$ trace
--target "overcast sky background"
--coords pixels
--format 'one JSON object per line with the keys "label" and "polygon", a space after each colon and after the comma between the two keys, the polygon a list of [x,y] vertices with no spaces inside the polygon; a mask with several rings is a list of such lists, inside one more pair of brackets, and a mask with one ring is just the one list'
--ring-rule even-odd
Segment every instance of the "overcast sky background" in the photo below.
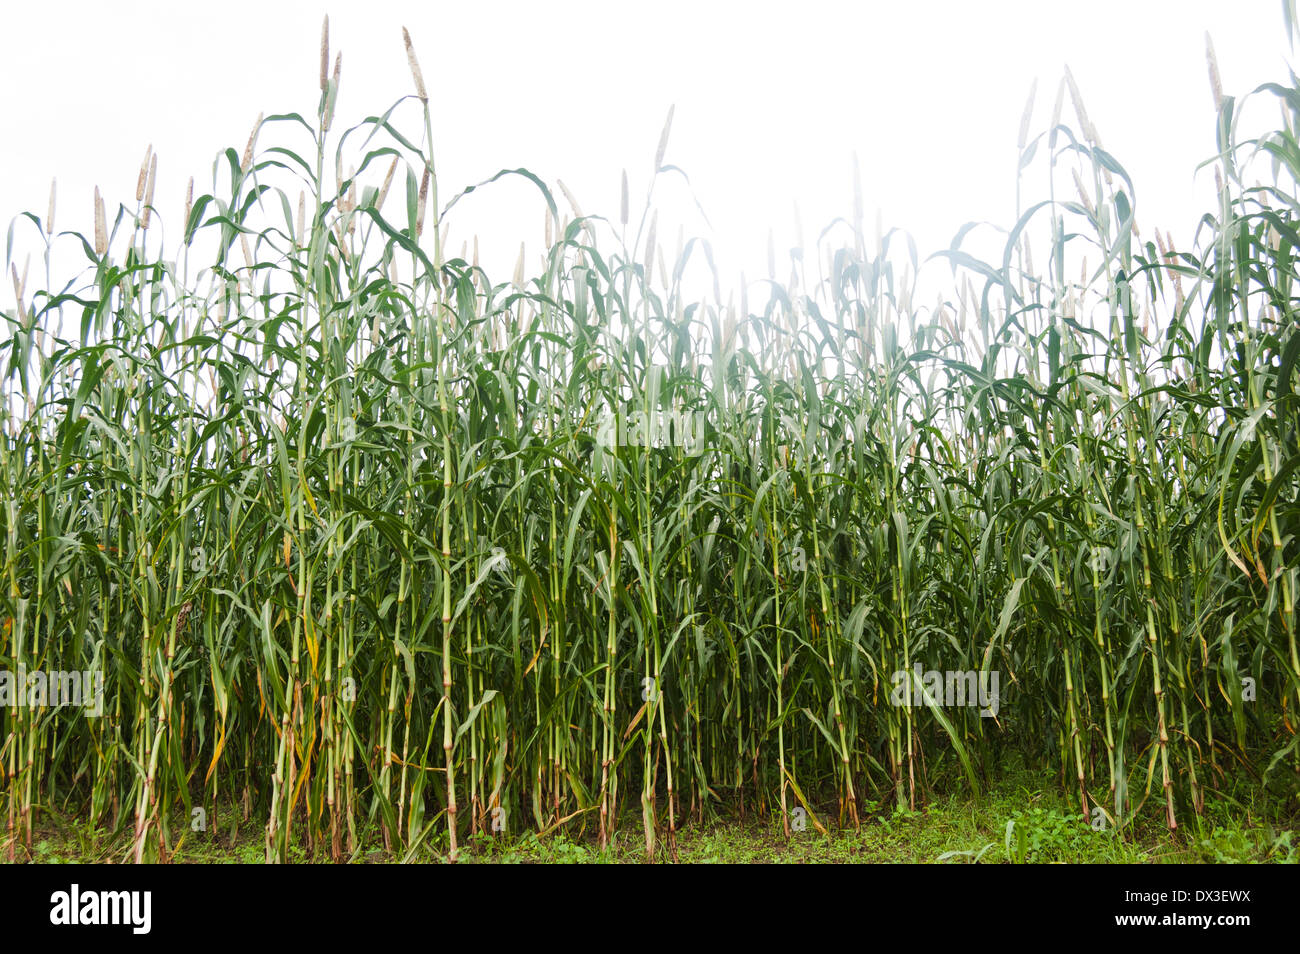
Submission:
{"label": "overcast sky background", "polygon": [[[526,166],[550,183],[563,178],[587,212],[618,216],[620,171],[627,168],[635,198],[644,193],[665,113],[677,104],[666,161],[684,168],[714,228],[697,221],[688,226],[711,238],[725,267],[764,273],[769,227],[780,249],[797,243],[793,208],[798,201],[807,244],[834,218],[852,214],[852,155],[860,156],[867,216],[912,232],[923,255],[946,246],[963,222],[1013,223],[1017,128],[1032,81],[1040,82],[1031,131],[1045,130],[1065,64],[1070,65],[1102,141],[1136,180],[1138,222],[1187,236],[1212,199],[1213,173],[1195,167],[1214,153],[1214,116],[1206,69],[1204,33],[1214,38],[1226,93],[1243,95],[1264,81],[1286,80],[1288,51],[1278,0],[1152,2],[1104,0],[1077,2],[775,3],[654,2],[315,3],[230,0],[219,4],[139,2],[6,4],[0,33],[1,225],[25,209],[44,215],[51,176],[60,182],[57,227],[91,233],[93,186],[102,188],[112,216],[118,202],[132,203],[140,159],[150,142],[160,158],[156,206],[176,238],[187,178],[205,192],[218,150],[243,147],[258,112],[315,112],[321,15],[330,14],[332,49],[344,52],[335,130],[383,110],[412,89],[399,28],[410,27],[430,90],[439,177],[444,197],[505,167]],[[494,280],[509,278],[521,238],[540,255],[543,205],[534,189],[519,180],[476,193],[452,214],[451,251],[476,232]],[[663,201],[685,209],[683,186],[665,181]],[[1026,199],[1043,197],[1042,174],[1026,183]],[[1278,110],[1268,102],[1260,121],[1275,124]],[[419,135],[413,110],[405,129]]]}

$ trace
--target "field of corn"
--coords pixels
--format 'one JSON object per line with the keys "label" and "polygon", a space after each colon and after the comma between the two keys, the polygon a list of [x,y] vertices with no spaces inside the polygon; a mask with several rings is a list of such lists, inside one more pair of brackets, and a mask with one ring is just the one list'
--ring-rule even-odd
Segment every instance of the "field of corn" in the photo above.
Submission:
{"label": "field of corn", "polygon": [[[1292,812],[1300,789],[1300,677],[1295,614],[1300,523],[1297,285],[1300,81],[1257,89],[1282,115],[1271,134],[1238,142],[1239,99],[1222,93],[1210,52],[1220,153],[1212,161],[1218,196],[1189,248],[1135,221],[1135,185],[1101,143],[1068,71],[1042,128],[1029,101],[1020,130],[1021,204],[995,261],[952,247],[923,260],[901,232],[865,226],[860,185],[850,215],[757,280],[714,275],[707,241],[660,246],[653,200],[598,218],[527,171],[546,232],[545,262],[502,281],[444,238],[456,201],[436,179],[437,112],[406,36],[414,93],[352,130],[330,128],[342,68],[324,31],[318,113],[260,117],[244,151],[226,150],[209,190],[193,184],[177,219],[152,194],[158,156],[147,154],[133,200],[117,206],[96,194],[94,235],[55,231],[56,206],[14,219],[5,254],[15,296],[2,312],[0,671],[103,673],[102,717],[9,695],[0,711],[4,856],[23,857],[47,812],[130,834],[133,860],[166,860],[200,807],[214,830],[225,811],[264,821],[266,859],[349,857],[364,827],[395,852],[437,843],[453,860],[467,837],[558,831],[608,841],[617,829],[643,830],[646,852],[724,811],[852,827],[868,801],[914,808],[941,790],[984,791],[1011,753],[1068,793],[1080,813],[1121,831],[1144,813],[1174,829],[1201,812],[1208,793],[1241,778]],[[979,673],[999,688],[993,707],[894,704],[897,683],[927,671]],[[72,245],[90,264],[71,280],[50,275],[51,248]],[[25,246],[45,255],[44,288],[14,252]],[[671,113],[653,167],[664,171]]]}

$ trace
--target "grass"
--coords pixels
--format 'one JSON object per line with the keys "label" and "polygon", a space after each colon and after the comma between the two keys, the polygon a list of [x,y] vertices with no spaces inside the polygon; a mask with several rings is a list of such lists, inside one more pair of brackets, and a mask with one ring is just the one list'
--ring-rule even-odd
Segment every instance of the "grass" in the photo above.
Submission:
{"label": "grass", "polygon": [[[679,831],[674,852],[662,845],[655,861],[689,864],[938,864],[1089,863],[1106,864],[1296,863],[1295,829],[1279,829],[1255,812],[1221,800],[1212,804],[1204,831],[1192,834],[1171,833],[1156,821],[1124,833],[1095,829],[1084,821],[1060,793],[1033,790],[1034,774],[1016,771],[978,800],[962,794],[940,798],[918,810],[865,805],[861,827],[829,830],[825,836],[810,828],[787,837],[778,819],[721,817],[706,825],[690,825]],[[624,829],[603,848],[592,831],[499,837],[480,832],[463,843],[459,859],[464,864],[633,864],[647,861],[639,836]],[[113,837],[88,825],[71,823],[41,833],[31,859],[40,863],[92,863],[117,861],[131,850],[128,836]],[[189,864],[240,864],[264,862],[264,844],[256,825],[249,823],[235,838],[193,834],[177,847],[172,860]],[[409,857],[384,851],[377,831],[370,831],[372,841],[348,860],[360,864],[380,864],[406,860],[434,863],[447,860],[445,840]],[[299,847],[287,860],[295,864],[328,859],[309,858]]]}
{"label": "grass", "polygon": [[[763,818],[716,849],[728,854],[776,829],[793,851],[832,830],[862,851],[1007,852],[1023,860],[1094,856],[1101,845],[1211,842],[1214,852],[1261,851],[1259,839],[1206,827],[1225,792],[1289,819],[1300,799],[1300,668],[1294,619],[1300,564],[1300,323],[1295,322],[1300,84],[1265,86],[1251,94],[1282,109],[1278,130],[1238,142],[1239,100],[1216,92],[1218,201],[1189,249],[1138,227],[1135,183],[1104,147],[1068,72],[1049,123],[1035,135],[1030,97],[1015,174],[1026,196],[993,262],[954,246],[922,259],[900,230],[867,234],[859,188],[851,215],[753,281],[716,276],[706,240],[660,246],[653,184],[669,174],[670,112],[641,209],[625,197],[616,219],[588,216],[525,169],[500,172],[532,183],[546,220],[546,256],[500,282],[447,243],[457,204],[436,179],[434,106],[406,36],[414,93],[349,130],[332,128],[342,69],[324,29],[316,113],[260,116],[243,151],[228,149],[175,223],[151,203],[158,158],[146,153],[134,201],[109,209],[97,192],[94,237],[54,231],[54,211],[17,218],[10,248],[31,242],[46,255],[42,290],[9,260],[16,297],[0,345],[6,400],[0,420],[0,674],[86,672],[103,678],[102,718],[50,704],[49,687],[0,685],[5,856],[32,858],[47,819],[74,819],[132,861],[185,859],[195,810],[217,831],[255,832],[264,859],[473,856],[491,836],[621,854],[632,836],[647,859],[698,850],[718,820]],[[1013,761],[1034,777],[1016,806],[924,827],[912,822],[942,805],[987,805]],[[84,251],[87,271],[68,280],[48,274],[54,244]],[[695,294],[687,275],[712,277],[713,293]]]}

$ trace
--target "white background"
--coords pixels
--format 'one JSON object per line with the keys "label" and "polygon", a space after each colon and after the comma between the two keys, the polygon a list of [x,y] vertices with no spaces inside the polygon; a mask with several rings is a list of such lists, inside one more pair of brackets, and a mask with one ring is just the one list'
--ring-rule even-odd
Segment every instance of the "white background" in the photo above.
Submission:
{"label": "white background", "polygon": [[[886,228],[900,226],[913,233],[923,254],[948,245],[956,228],[971,220],[1013,222],[1017,131],[1030,84],[1039,79],[1032,133],[1046,129],[1064,65],[1070,64],[1102,143],[1135,177],[1139,226],[1159,225],[1189,239],[1199,213],[1212,206],[1213,173],[1195,167],[1214,153],[1214,115],[1206,68],[1204,33],[1214,38],[1226,93],[1243,95],[1262,82],[1286,79],[1287,44],[1278,0],[1125,2],[728,3],[694,2],[430,3],[141,2],[16,4],[6,0],[0,32],[0,228],[22,209],[44,216],[51,176],[59,179],[57,228],[92,232],[92,187],[102,188],[112,216],[118,201],[132,205],[140,159],[151,142],[160,159],[155,206],[176,238],[187,177],[203,192],[219,149],[242,150],[258,112],[316,111],[320,18],[330,12],[331,47],[344,53],[336,130],[382,110],[413,90],[399,28],[410,27],[430,91],[442,197],[505,167],[526,166],[549,182],[563,178],[588,213],[618,217],[620,171],[628,169],[634,200],[644,195],[665,113],[677,104],[666,161],[685,169],[714,229],[688,217],[687,229],[711,237],[724,268],[765,274],[768,229],[780,249],[797,244],[794,209],[799,204],[806,245],[832,218],[852,214],[852,155],[860,156],[868,224],[879,208]],[[533,188],[518,180],[470,196],[452,218],[451,252],[473,233],[483,239],[483,260],[496,280],[509,279],[521,239],[540,255],[543,207]],[[665,202],[687,208],[679,179],[662,183]],[[1277,108],[1260,97],[1260,122],[1277,123]],[[1042,174],[1026,184],[1027,199],[1042,197]],[[661,225],[660,235],[670,252],[676,236]],[[403,128],[420,135],[413,110]],[[0,300],[13,305],[7,281]]]}

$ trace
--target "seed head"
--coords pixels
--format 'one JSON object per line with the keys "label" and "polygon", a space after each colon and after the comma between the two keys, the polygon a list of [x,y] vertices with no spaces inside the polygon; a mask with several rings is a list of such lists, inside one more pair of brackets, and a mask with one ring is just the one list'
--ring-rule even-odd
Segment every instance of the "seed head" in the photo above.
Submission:
{"label": "seed head", "polygon": [[1065,91],[1065,83],[1063,80],[1058,86],[1058,93],[1055,101],[1049,129],[1051,130],[1049,144],[1054,145],[1056,137],[1056,130],[1060,123],[1060,119],[1062,110]]}
{"label": "seed head", "polygon": [[375,201],[374,208],[379,211],[384,203],[394,177],[398,162],[398,158],[395,156],[387,173]]}
{"label": "seed head", "polygon": [[562,180],[557,179],[557,183],[560,187],[563,194],[573,210],[576,217],[583,218],[583,213],[573,194]]}
{"label": "seed head", "polygon": [[27,320],[27,315],[24,302],[24,297],[26,278],[26,265],[21,280],[16,269],[16,265],[11,262],[11,272],[16,301],[19,315],[20,323],[25,325]]}
{"label": "seed head", "polygon": [[176,621],[174,634],[178,634],[185,624],[191,612],[193,605],[193,601],[189,600],[184,603],[179,612]]}
{"label": "seed head", "polygon": [[54,226],[56,201],[56,188],[57,180],[52,178],[45,229],[47,235],[52,235]]}
{"label": "seed head", "polygon": [[349,234],[355,233],[355,217],[351,214],[357,209],[356,176],[356,171],[354,167],[350,172],[349,177],[350,181],[346,199],[348,215],[347,218],[347,230]]}
{"label": "seed head", "polygon": [[136,202],[143,202],[152,151],[151,144],[147,149],[142,161],[137,181],[136,198]]}
{"label": "seed head", "polygon": [[655,165],[656,173],[662,169],[663,161],[668,141],[675,108],[675,104],[670,106],[664,126],[662,130],[656,154]]}
{"label": "seed head", "polygon": [[1030,123],[1032,117],[1037,85],[1037,79],[1036,77],[1031,85],[1031,89],[1023,111],[1019,129],[1018,140],[1018,149],[1023,150],[1027,141],[1027,136]]}
{"label": "seed head", "polygon": [[241,173],[247,173],[250,168],[253,159],[256,140],[265,115],[260,112],[251,132],[242,157],[241,164]]}
{"label": "seed head", "polygon": [[101,258],[107,254],[108,246],[105,209],[103,200],[97,187],[95,187],[95,207],[94,211],[95,233],[95,251],[97,256]]}
{"label": "seed head", "polygon": [[1072,102],[1079,120],[1081,129],[1086,139],[1096,145],[1101,145],[1096,129],[1089,119],[1076,83],[1067,65],[1065,72],[1067,82]]}
{"label": "seed head", "polygon": [[345,242],[345,235],[341,220],[335,220],[333,227],[333,233],[336,239],[340,254],[346,264],[349,258],[348,251]]}
{"label": "seed head", "polygon": [[416,88],[416,95],[423,103],[427,103],[428,99],[426,90],[421,70],[415,53],[410,35],[407,29],[403,26],[402,30],[405,48],[410,68]]}
{"label": "seed head", "polygon": [[157,157],[155,153],[151,158],[144,199],[144,208],[141,226],[142,230],[147,230],[149,226],[152,210],[156,177],[157,163]]}
{"label": "seed head", "polygon": [[1205,37],[1206,41],[1206,57],[1212,94],[1216,112],[1221,112],[1223,105],[1223,96],[1219,70],[1212,41],[1210,35],[1207,30]]}
{"label": "seed head", "polygon": [[319,86],[322,92],[326,91],[328,87],[329,43],[329,31],[328,14],[323,19],[321,39],[320,54]]}
{"label": "seed head", "polygon": [[655,256],[656,246],[657,216],[657,210],[652,217],[647,236],[645,248],[645,258],[644,265],[646,281],[650,281]]}
{"label": "seed head", "polygon": [[423,173],[418,198],[416,232],[417,240],[422,234],[423,226],[430,182],[430,170],[426,164]]}
{"label": "seed head", "polygon": [[1090,216],[1095,216],[1095,210],[1091,201],[1082,183],[1076,169],[1071,170],[1078,195],[1082,203]]}

